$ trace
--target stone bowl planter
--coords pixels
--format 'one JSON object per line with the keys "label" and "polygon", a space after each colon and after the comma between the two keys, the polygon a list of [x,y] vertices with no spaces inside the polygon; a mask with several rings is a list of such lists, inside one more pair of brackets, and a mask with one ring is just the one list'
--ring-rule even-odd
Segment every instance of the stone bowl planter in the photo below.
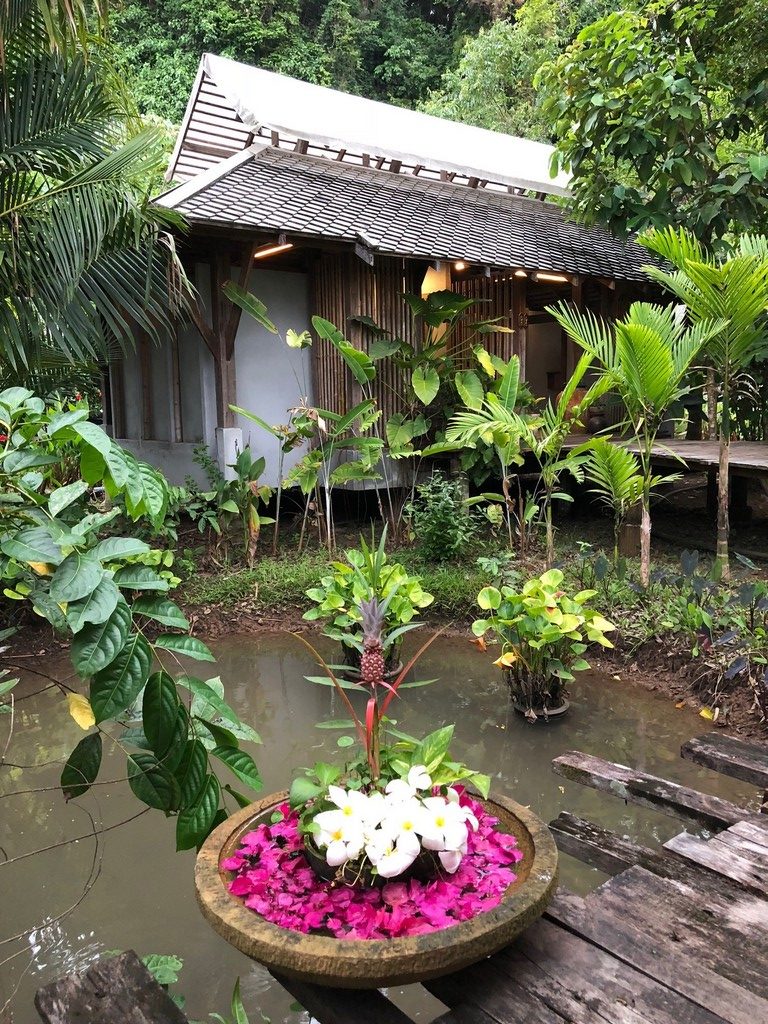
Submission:
{"label": "stone bowl planter", "polygon": [[508,944],[543,913],[557,886],[558,853],[551,832],[533,812],[508,799],[498,796],[484,803],[490,812],[499,819],[501,829],[515,835],[524,859],[514,866],[517,879],[507,890],[500,904],[476,917],[447,928],[417,936],[383,940],[338,939],[328,936],[303,934],[268,923],[227,891],[232,874],[219,869],[221,861],[235,854],[244,835],[269,817],[288,796],[286,792],[266,797],[231,816],[210,835],[198,854],[195,870],[196,893],[201,912],[215,930],[232,945],[277,974],[315,984],[338,987],[364,989],[413,983],[451,973],[478,961]]}

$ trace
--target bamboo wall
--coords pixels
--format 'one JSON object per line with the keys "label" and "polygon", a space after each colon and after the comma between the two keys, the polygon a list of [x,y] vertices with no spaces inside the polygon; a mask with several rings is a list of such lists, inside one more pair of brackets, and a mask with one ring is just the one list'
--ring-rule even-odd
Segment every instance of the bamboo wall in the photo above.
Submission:
{"label": "bamboo wall", "polygon": [[[392,335],[415,345],[420,332],[403,297],[404,293],[419,293],[424,271],[424,264],[397,258],[377,256],[373,268],[351,253],[323,253],[318,257],[313,274],[313,309],[316,314],[330,321],[354,344],[367,350],[374,337],[372,332],[351,320],[356,316],[366,316]],[[315,405],[341,414],[362,400],[361,390],[331,343],[316,338],[313,348],[313,376]],[[373,391],[384,422],[401,407],[397,397],[404,390],[401,375],[388,359],[377,363],[377,375]]]}

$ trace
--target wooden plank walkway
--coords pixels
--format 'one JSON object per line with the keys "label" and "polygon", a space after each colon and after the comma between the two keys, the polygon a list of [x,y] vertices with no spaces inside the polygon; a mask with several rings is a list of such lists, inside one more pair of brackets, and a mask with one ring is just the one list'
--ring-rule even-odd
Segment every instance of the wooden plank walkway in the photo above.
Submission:
{"label": "wooden plank walkway", "polygon": [[[768,1024],[768,816],[587,754],[570,751],[554,761],[556,772],[619,799],[655,808],[709,832],[708,839],[684,831],[657,849],[643,846],[566,812],[550,824],[560,849],[612,876],[584,899],[561,888],[543,917],[506,949],[469,968],[427,983],[426,988],[449,1008],[434,1024]],[[87,1020],[97,1024],[169,1024],[186,1020],[132,952],[97,964],[81,975],[71,975],[39,990],[35,1001],[42,1020],[50,1024]],[[414,1024],[383,992],[347,991],[309,985],[275,977],[321,1024]],[[711,733],[683,744],[682,755],[763,789],[767,782],[766,748]]]}
{"label": "wooden plank walkway", "polygon": [[[653,449],[653,460],[660,465],[681,469],[680,458],[684,460],[689,470],[717,470],[719,463],[719,446],[716,440],[669,439],[659,439]],[[739,441],[731,442],[730,461],[730,470],[732,475],[764,477],[768,476],[768,444],[759,442]],[[637,443],[617,436],[604,435],[636,453],[639,451]],[[574,447],[589,439],[589,435],[574,435],[569,436],[565,446],[569,448]]]}
{"label": "wooden plank walkway", "polygon": [[[613,876],[584,899],[561,888],[544,916],[508,948],[470,968],[424,984],[448,1009],[434,1024],[768,1024],[768,817],[662,779],[577,752],[569,752],[553,762],[556,772],[618,798],[675,815],[691,826],[716,832],[708,841],[685,831],[659,849],[642,846],[565,812],[551,826],[560,849]],[[411,1018],[379,992],[349,992],[304,985],[279,979],[321,1024],[411,1024]],[[763,788],[766,749],[715,735],[685,743],[682,754]]]}

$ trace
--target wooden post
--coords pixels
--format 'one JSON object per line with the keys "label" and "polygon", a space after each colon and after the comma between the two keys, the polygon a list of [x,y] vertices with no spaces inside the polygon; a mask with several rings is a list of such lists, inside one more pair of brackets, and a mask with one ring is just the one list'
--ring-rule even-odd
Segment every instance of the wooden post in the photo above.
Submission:
{"label": "wooden post", "polygon": [[527,278],[515,277],[513,281],[512,297],[514,340],[514,353],[518,355],[520,360],[520,376],[522,381],[526,378],[528,316],[527,309]]}
{"label": "wooden post", "polygon": [[[563,332],[564,343],[565,349],[563,363],[564,371],[564,383],[565,385],[573,373],[579,357],[579,351],[576,342]],[[583,310],[583,279],[579,276],[575,276],[572,283],[571,294],[571,300],[574,306],[579,310]]]}
{"label": "wooden post", "polygon": [[142,412],[142,421],[141,440],[149,440],[153,438],[153,406],[150,380],[151,376],[151,360],[150,343],[146,332],[142,330],[139,336],[139,367],[141,390]]}

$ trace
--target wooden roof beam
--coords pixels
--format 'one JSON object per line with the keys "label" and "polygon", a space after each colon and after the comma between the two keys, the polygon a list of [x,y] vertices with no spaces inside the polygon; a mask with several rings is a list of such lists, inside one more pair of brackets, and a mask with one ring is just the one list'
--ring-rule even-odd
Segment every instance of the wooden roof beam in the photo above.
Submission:
{"label": "wooden roof beam", "polygon": [[295,143],[294,150],[298,154],[302,155],[306,154],[308,149],[309,143],[307,139],[298,138]]}

